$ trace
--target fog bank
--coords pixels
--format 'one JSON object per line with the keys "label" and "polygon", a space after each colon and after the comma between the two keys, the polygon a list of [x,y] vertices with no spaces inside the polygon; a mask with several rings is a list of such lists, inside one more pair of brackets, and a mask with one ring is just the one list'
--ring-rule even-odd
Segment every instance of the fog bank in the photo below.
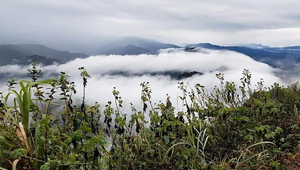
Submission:
{"label": "fog bank", "polygon": [[[195,75],[191,77],[179,80],[192,87],[197,83],[205,86],[209,91],[216,85],[221,84],[214,74],[222,72],[225,76],[225,81],[235,81],[239,86],[242,75],[243,69],[249,69],[252,74],[252,84],[255,89],[254,84],[263,78],[265,86],[269,86],[275,82],[286,84],[280,78],[275,75],[276,70],[266,64],[258,62],[245,55],[239,53],[228,51],[209,50],[205,49],[198,49],[198,52],[186,52],[182,50],[163,50],[157,55],[149,55],[145,54],[139,55],[128,55],[122,56],[118,55],[100,56],[93,56],[83,59],[76,59],[65,64],[59,65],[41,66],[43,77],[48,78],[54,77],[61,71],[65,72],[70,76],[70,80],[75,82],[78,93],[74,97],[80,99],[82,95],[82,79],[78,70],[79,67],[85,67],[91,77],[88,81],[88,85],[86,91],[87,104],[92,104],[96,101],[100,103],[102,107],[109,101],[114,101],[112,93],[113,87],[116,87],[125,102],[125,110],[130,107],[129,103],[134,103],[136,107],[140,107],[141,103],[140,100],[141,90],[140,83],[145,82],[149,82],[151,86],[152,92],[153,102],[165,101],[167,93],[171,97],[171,101],[175,107],[181,107],[178,101],[178,95],[182,95],[177,87],[178,80],[174,80],[166,75],[152,76],[148,73],[155,72],[178,71],[194,71],[201,72],[203,75]],[[8,74],[13,77],[21,74],[24,76],[30,66],[23,67],[15,65],[9,65],[0,67],[0,74]],[[126,72],[128,76],[116,75],[109,75],[113,72]],[[7,87],[3,82],[0,89],[5,92]],[[136,72],[143,76],[135,76]]]}

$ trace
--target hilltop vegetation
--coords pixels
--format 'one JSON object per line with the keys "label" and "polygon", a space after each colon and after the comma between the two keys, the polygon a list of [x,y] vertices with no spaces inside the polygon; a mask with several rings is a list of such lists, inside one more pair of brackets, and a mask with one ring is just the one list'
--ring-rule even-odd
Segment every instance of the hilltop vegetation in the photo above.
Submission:
{"label": "hilltop vegetation", "polygon": [[[242,73],[241,84],[237,85],[232,82],[226,81],[222,73],[215,75],[220,81],[220,86],[216,86],[212,92],[207,92],[204,86],[197,84],[192,88],[181,82],[178,83],[178,88],[183,92],[179,99],[183,105],[176,109],[170,101],[168,95],[165,102],[153,103],[150,83],[141,83],[141,101],[144,108],[137,110],[132,104],[130,113],[122,113],[123,104],[122,95],[115,87],[112,92],[115,100],[107,102],[106,106],[100,106],[97,102],[91,106],[87,106],[85,102],[85,91],[90,76],[84,68],[79,68],[83,83],[83,93],[81,106],[73,105],[72,96],[78,90],[75,85],[63,71],[57,79],[45,80],[39,80],[40,71],[34,66],[29,71],[32,77],[32,81],[8,81],[9,94],[3,94],[1,99],[0,128],[0,168],[5,169],[70,169],[298,169],[300,158],[300,88],[298,82],[285,88],[276,83],[270,87],[263,87],[263,81],[258,82],[255,89],[251,89],[251,73],[247,69]],[[53,109],[59,105],[65,106],[59,115],[54,114]],[[14,86],[19,86],[18,90],[14,90]],[[14,99],[11,105],[10,99]]]}

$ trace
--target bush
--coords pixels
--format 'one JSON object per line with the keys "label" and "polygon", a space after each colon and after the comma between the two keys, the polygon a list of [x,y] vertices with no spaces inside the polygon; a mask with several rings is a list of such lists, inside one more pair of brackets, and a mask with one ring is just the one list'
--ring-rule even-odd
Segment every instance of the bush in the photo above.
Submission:
{"label": "bush", "polygon": [[[9,169],[25,167],[29,169],[260,169],[270,169],[299,168],[300,154],[299,147],[300,135],[300,122],[299,109],[300,91],[298,83],[285,87],[275,84],[268,88],[264,88],[262,81],[258,83],[256,91],[250,88],[251,76],[249,70],[244,70],[241,80],[241,86],[237,87],[233,82],[225,82],[223,74],[216,74],[221,83],[221,87],[216,87],[212,93],[208,93],[204,87],[198,84],[190,90],[182,81],[178,85],[183,94],[180,98],[183,103],[183,110],[177,111],[172,105],[167,95],[166,102],[152,103],[151,98],[152,92],[149,83],[141,83],[142,90],[141,99],[143,106],[143,110],[138,110],[131,104],[131,118],[127,121],[127,115],[121,112],[123,105],[123,101],[118,90],[113,88],[114,102],[109,101],[101,113],[99,103],[89,107],[85,103],[85,90],[89,76],[84,68],[79,68],[83,80],[84,94],[80,108],[73,106],[72,95],[76,92],[74,83],[69,81],[66,73],[61,72],[59,79],[37,81],[40,71],[33,64],[33,68],[28,70],[32,76],[32,81],[19,81],[21,90],[17,92],[13,87],[15,83],[12,79],[9,83],[9,93],[1,98],[0,153],[0,166]],[[53,114],[53,109],[56,105],[54,97],[56,93],[60,93],[60,100],[64,102],[63,109],[59,115]],[[15,95],[13,107],[8,104],[10,95]],[[148,114],[150,119],[146,121],[145,114]],[[36,99],[31,98],[32,91]],[[42,87],[48,87],[45,91]]]}

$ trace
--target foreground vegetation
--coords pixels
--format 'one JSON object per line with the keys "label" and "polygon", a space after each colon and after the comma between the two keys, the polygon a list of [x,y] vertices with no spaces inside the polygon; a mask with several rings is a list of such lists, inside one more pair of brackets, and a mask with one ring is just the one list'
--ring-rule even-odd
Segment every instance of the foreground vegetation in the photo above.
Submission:
{"label": "foreground vegetation", "polygon": [[[98,103],[89,107],[85,103],[85,90],[89,76],[84,68],[79,68],[83,83],[83,95],[81,107],[75,106],[72,101],[72,95],[76,93],[75,84],[69,81],[66,73],[62,72],[58,79],[44,80],[38,81],[40,72],[33,63],[33,68],[28,70],[32,77],[32,81],[21,80],[17,83],[13,80],[8,82],[9,94],[2,94],[0,120],[0,169],[143,169],[300,169],[300,89],[298,83],[285,87],[276,84],[267,88],[263,87],[263,82],[258,82],[255,89],[250,89],[251,75],[247,69],[243,72],[240,86],[224,80],[224,75],[217,74],[221,86],[215,87],[213,92],[207,92],[205,88],[199,84],[192,87],[181,82],[177,84],[183,95],[179,97],[183,107],[175,109],[167,96],[166,102],[152,103],[151,98],[152,92],[149,83],[141,83],[142,92],[141,97],[143,108],[138,111],[132,104],[130,113],[123,113],[123,101],[119,91],[114,87],[113,92],[116,101],[110,101],[101,109]],[[60,114],[55,114],[55,109],[64,106]],[[14,90],[15,85],[21,90]],[[12,103],[8,102],[13,99]]]}

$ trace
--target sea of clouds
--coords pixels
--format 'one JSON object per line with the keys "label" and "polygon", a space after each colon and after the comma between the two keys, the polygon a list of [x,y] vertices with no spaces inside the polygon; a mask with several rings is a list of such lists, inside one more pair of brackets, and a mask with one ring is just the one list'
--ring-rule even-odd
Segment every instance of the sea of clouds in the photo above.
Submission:
{"label": "sea of clouds", "polygon": [[[86,96],[87,104],[92,104],[98,101],[102,107],[109,101],[115,101],[112,93],[113,87],[116,87],[124,101],[124,110],[130,109],[130,103],[133,103],[137,108],[141,108],[141,88],[140,83],[145,82],[149,82],[152,90],[152,99],[153,103],[166,100],[166,95],[171,96],[171,101],[175,107],[182,107],[178,98],[182,93],[178,88],[178,81],[183,82],[191,87],[198,83],[205,86],[209,92],[216,85],[220,85],[219,81],[216,77],[216,73],[224,73],[226,81],[232,81],[239,85],[243,70],[248,68],[252,75],[252,84],[255,89],[255,84],[263,78],[265,86],[269,86],[277,82],[283,85],[288,84],[276,75],[277,70],[266,64],[254,60],[248,56],[236,52],[202,49],[198,49],[198,52],[187,52],[183,50],[168,49],[160,51],[157,55],[144,54],[138,55],[126,55],[92,56],[82,59],[76,59],[67,63],[59,65],[39,66],[45,78],[51,78],[61,71],[66,72],[69,76],[70,81],[75,81],[78,93],[73,97],[78,99],[74,101],[79,103],[82,96],[82,79],[80,75],[79,67],[85,67],[91,78],[88,79],[88,85],[86,89]],[[152,76],[148,74],[142,75],[140,74],[154,72],[175,71],[197,71],[203,73],[203,75],[197,75],[181,80],[175,80],[168,76],[158,75],[160,76]],[[6,74],[13,77],[26,73],[29,66],[8,65],[0,67],[0,74],[4,75]],[[0,82],[0,89],[5,94],[7,91],[6,81]],[[116,75],[112,75],[111,72],[126,72],[128,76]]]}

